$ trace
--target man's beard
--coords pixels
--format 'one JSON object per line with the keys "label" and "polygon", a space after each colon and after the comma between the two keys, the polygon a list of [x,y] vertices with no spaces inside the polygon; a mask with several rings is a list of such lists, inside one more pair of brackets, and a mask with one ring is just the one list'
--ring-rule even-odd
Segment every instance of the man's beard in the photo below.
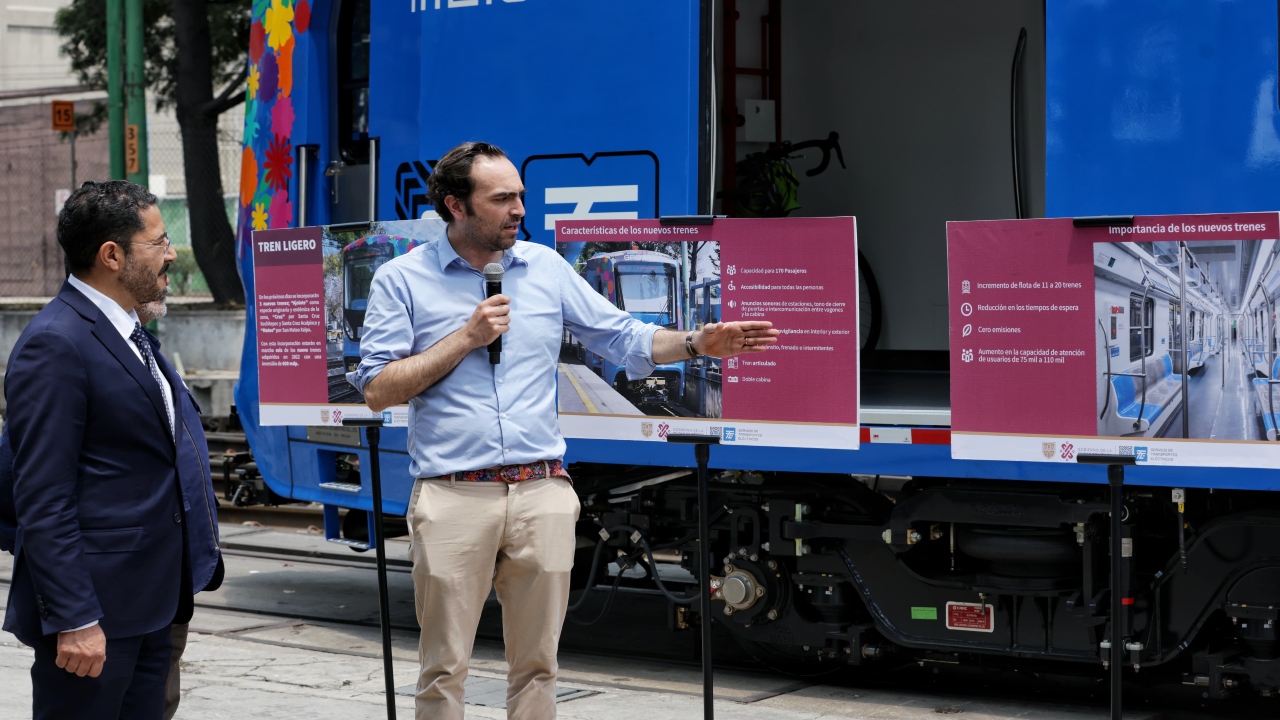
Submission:
{"label": "man's beard", "polygon": [[136,307],[136,311],[142,324],[146,324],[152,320],[164,317],[167,313],[167,306],[165,300],[162,299],[157,301],[141,304]]}
{"label": "man's beard", "polygon": [[[505,237],[502,229],[508,220],[505,218],[494,226],[486,225],[478,227],[473,222],[470,230],[467,234],[467,239],[472,246],[491,252],[502,252],[513,247],[515,239]],[[473,219],[477,217],[468,206],[468,216]]]}
{"label": "man's beard", "polygon": [[168,288],[162,287],[158,284],[159,276],[167,272],[170,263],[165,263],[159,272],[154,274],[141,263],[129,258],[125,262],[119,277],[119,281],[134,299],[137,305],[145,305],[158,302],[163,308]]}

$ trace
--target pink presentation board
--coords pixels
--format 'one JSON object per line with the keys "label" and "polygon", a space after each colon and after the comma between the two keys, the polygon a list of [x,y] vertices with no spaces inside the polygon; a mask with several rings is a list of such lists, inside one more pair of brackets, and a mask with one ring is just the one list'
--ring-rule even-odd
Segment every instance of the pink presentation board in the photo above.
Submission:
{"label": "pink presentation board", "polygon": [[[382,264],[442,235],[440,224],[427,221],[391,221],[357,225],[255,231],[251,244],[254,259],[253,316],[258,357],[260,420],[263,425],[336,426],[345,418],[364,418],[372,415],[362,396],[345,378],[358,362],[365,307],[374,273]],[[387,425],[406,425],[408,417],[407,404],[385,410],[382,417]]]}
{"label": "pink presentation board", "polygon": [[720,434],[723,444],[780,447],[858,449],[859,340],[856,231],[854,217],[831,218],[719,219],[704,225],[665,225],[656,220],[559,221],[556,225],[557,249],[593,289],[638,319],[686,332],[712,321],[767,320],[782,332],[778,343],[767,352],[722,360],[698,358],[656,368],[653,379],[640,384],[627,382],[619,368],[584,348],[562,354],[560,420],[565,437],[662,442],[669,432]]}
{"label": "pink presentation board", "polygon": [[953,458],[1072,463],[1080,453],[1135,455],[1141,464],[1234,467],[1280,467],[1275,421],[1280,420],[1280,385],[1275,301],[1280,290],[1280,216],[1272,212],[1247,214],[1137,217],[1130,223],[1078,228],[1071,218],[948,223]]}

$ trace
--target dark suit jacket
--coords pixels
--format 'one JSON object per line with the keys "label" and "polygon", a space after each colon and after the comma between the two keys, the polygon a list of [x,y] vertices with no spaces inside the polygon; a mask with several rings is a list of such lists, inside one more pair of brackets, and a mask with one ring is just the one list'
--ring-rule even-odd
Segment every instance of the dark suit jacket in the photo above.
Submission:
{"label": "dark suit jacket", "polygon": [[0,432],[0,551],[13,553],[16,537],[16,513],[13,502],[12,483],[12,454],[7,431]]}
{"label": "dark suit jacket", "polygon": [[4,627],[25,643],[98,620],[108,639],[136,636],[157,630],[173,622],[183,586],[197,592],[221,580],[214,500],[208,478],[207,452],[192,398],[157,350],[155,355],[173,390],[177,443],[171,433],[161,390],[127,342],[92,302],[68,283],[24,330],[10,357],[4,384],[9,414],[6,429],[14,454],[13,495],[18,527],[15,564]]}

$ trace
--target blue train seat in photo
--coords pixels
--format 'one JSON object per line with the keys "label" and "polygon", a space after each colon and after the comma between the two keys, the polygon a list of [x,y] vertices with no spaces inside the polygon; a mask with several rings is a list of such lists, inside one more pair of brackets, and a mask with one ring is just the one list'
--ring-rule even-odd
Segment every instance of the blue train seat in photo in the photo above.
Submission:
{"label": "blue train seat in photo", "polygon": [[[1110,380],[1116,399],[1114,415],[1121,420],[1121,425],[1131,430],[1127,434],[1134,432],[1146,433],[1167,410],[1171,409],[1181,389],[1180,376],[1174,374],[1171,355],[1165,353],[1147,362],[1145,377],[1136,377],[1113,375]],[[1141,424],[1136,431],[1131,429],[1141,412]],[[1142,390],[1144,382],[1147,388],[1144,402]]]}
{"label": "blue train seat in photo", "polygon": [[1261,377],[1253,379],[1253,386],[1258,404],[1258,413],[1262,420],[1267,440],[1277,440],[1277,427],[1280,423],[1280,396],[1277,392],[1278,385],[1273,383],[1280,371],[1280,355],[1271,363],[1270,374],[1265,377]]}

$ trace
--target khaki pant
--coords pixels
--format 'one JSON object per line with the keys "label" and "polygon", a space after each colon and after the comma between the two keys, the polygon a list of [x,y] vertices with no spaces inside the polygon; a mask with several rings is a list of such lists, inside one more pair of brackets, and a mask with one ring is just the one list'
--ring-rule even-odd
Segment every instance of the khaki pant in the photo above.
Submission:
{"label": "khaki pant", "polygon": [[555,717],[555,687],[558,643],[567,606],[575,543],[574,527],[581,507],[569,480],[557,476],[509,485],[501,482],[455,482],[434,479],[417,481],[408,506],[417,617],[421,628],[419,655],[421,668],[416,691],[416,720],[462,720],[464,716],[464,684],[480,616],[492,586],[503,609],[503,629],[508,665],[507,713],[509,720],[548,720]]}

